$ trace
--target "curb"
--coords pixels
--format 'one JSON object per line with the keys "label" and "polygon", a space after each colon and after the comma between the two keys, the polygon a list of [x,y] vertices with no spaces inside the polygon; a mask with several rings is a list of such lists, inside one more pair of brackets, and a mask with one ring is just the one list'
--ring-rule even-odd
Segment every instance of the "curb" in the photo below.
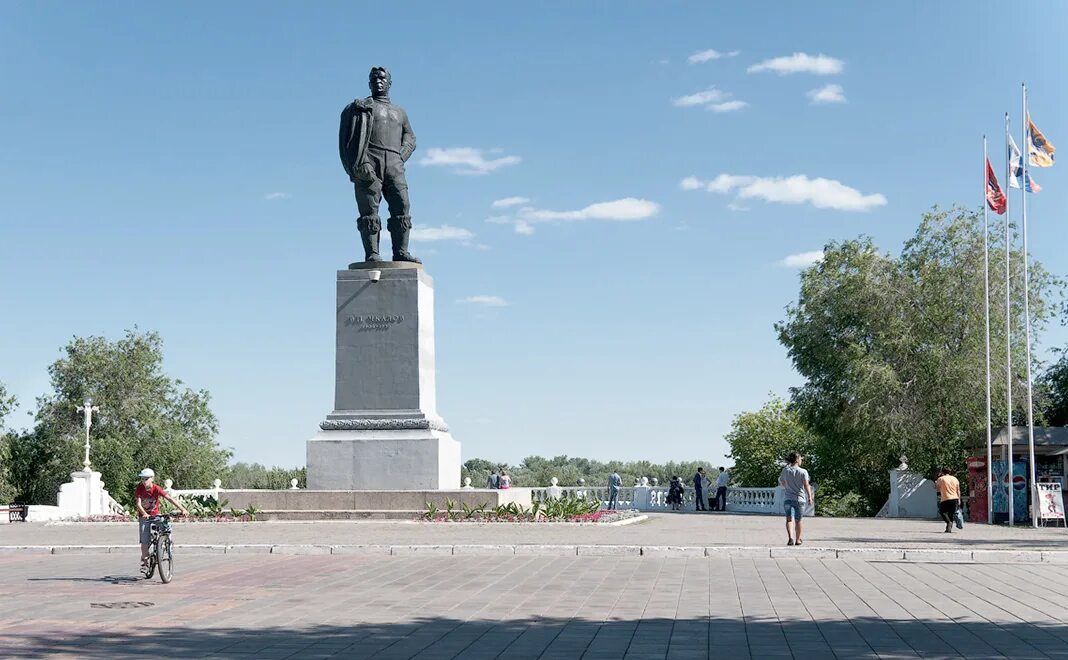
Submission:
{"label": "curb", "polygon": [[[177,546],[179,552],[189,554],[353,555],[404,556],[569,556],[677,558],[817,559],[830,560],[892,561],[922,563],[938,562],[996,564],[1023,563],[1045,563],[1068,564],[1068,551],[1010,550],[945,550],[894,548],[837,548],[809,547],[799,548],[756,546],[660,546],[614,545],[493,544],[375,545],[283,544],[191,544]],[[22,545],[0,546],[0,555],[24,554],[75,555],[126,554],[139,550],[139,545]]]}

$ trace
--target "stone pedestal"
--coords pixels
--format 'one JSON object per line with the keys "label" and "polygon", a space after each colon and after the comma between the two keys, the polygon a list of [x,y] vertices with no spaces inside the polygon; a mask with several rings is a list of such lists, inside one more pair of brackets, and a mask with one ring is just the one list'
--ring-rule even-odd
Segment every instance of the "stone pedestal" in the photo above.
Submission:
{"label": "stone pedestal", "polygon": [[308,488],[315,490],[426,490],[459,488],[460,482],[460,449],[436,410],[434,351],[433,281],[420,265],[400,262],[381,262],[372,264],[362,263],[337,273],[335,393],[334,409],[320,425],[321,430],[307,443]]}

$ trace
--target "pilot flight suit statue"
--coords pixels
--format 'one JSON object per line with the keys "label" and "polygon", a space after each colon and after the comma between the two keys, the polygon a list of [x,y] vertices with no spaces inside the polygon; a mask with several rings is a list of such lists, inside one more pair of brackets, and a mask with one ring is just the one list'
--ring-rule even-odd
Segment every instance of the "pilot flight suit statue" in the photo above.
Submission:
{"label": "pilot flight suit statue", "polygon": [[422,263],[407,250],[412,225],[404,164],[416,149],[416,139],[405,111],[390,102],[391,75],[384,67],[373,67],[369,75],[370,97],[353,101],[342,111],[339,132],[339,152],[344,169],[355,186],[355,194],[359,215],[357,223],[367,262],[383,261],[378,253],[381,227],[379,208],[382,197],[386,199],[390,215],[387,225],[392,241],[393,260]]}

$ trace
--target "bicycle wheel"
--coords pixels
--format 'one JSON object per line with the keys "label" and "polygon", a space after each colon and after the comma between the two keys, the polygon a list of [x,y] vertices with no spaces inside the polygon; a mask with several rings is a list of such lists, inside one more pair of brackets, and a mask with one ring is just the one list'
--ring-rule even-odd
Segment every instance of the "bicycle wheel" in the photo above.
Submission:
{"label": "bicycle wheel", "polygon": [[159,575],[162,582],[167,583],[171,582],[173,567],[173,556],[171,539],[169,534],[163,534],[160,538],[157,548],[157,560],[159,568]]}

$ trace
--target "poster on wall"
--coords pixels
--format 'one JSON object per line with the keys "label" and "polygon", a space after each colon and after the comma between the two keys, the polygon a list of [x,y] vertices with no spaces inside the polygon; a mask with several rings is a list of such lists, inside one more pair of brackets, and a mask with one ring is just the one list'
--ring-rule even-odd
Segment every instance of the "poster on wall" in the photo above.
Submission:
{"label": "poster on wall", "polygon": [[1038,483],[1039,517],[1046,520],[1065,520],[1065,515],[1061,484],[1059,483]]}
{"label": "poster on wall", "polygon": [[1015,523],[1029,520],[1027,482],[1026,478],[1027,470],[1027,463],[1019,460],[1013,462],[1013,479],[1009,479],[1007,462],[996,460],[992,462],[992,470],[995,489],[993,493],[993,511],[1007,517],[1008,507],[1008,490],[1011,484],[1013,489],[1014,519]]}

